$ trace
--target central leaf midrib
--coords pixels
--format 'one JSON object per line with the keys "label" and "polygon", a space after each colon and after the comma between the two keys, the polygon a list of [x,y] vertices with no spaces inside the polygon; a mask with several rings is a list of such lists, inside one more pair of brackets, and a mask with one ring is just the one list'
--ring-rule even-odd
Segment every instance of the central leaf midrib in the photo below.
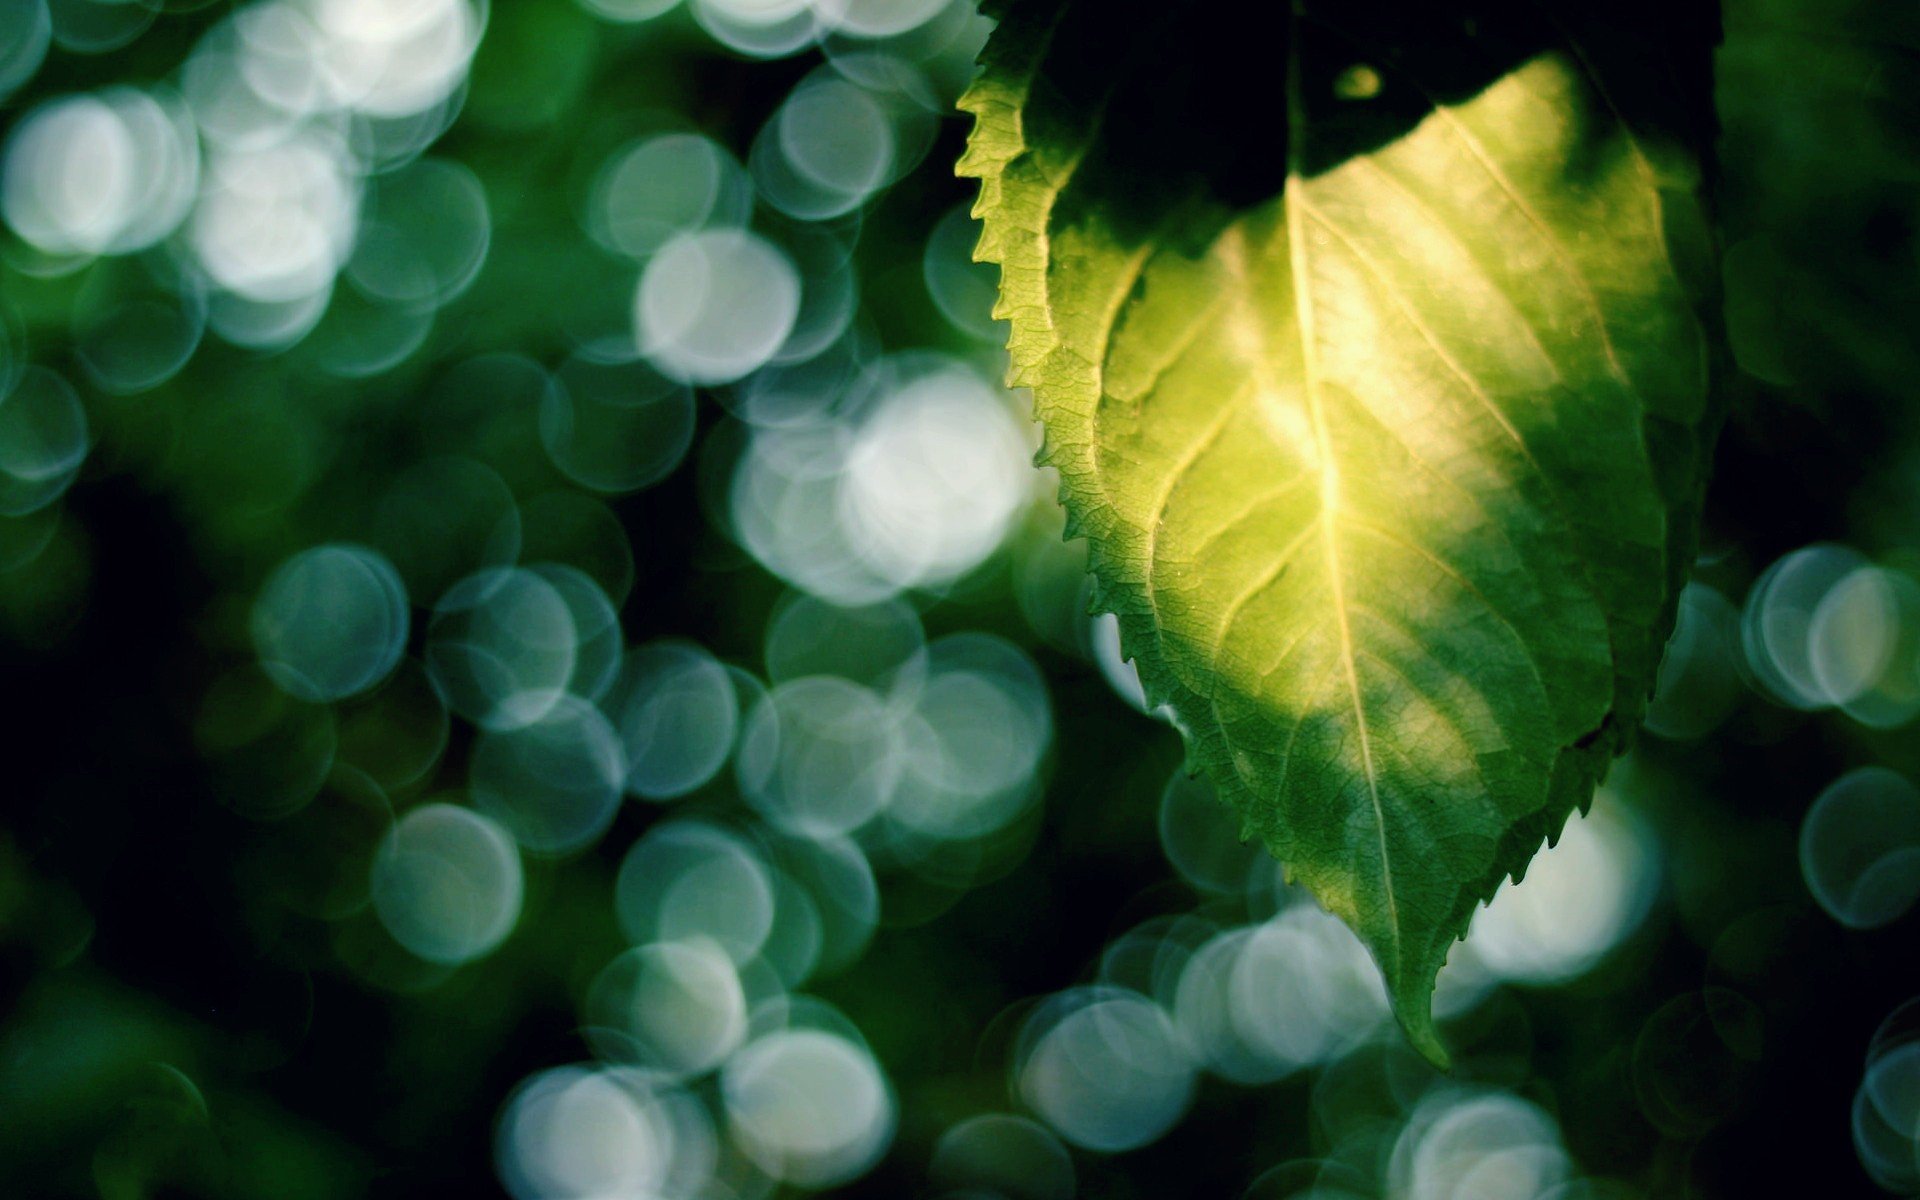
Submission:
{"label": "central leaf midrib", "polygon": [[1383,964],[1390,978],[1398,978],[1401,946],[1400,925],[1384,812],[1358,670],[1351,624],[1345,601],[1345,585],[1335,526],[1340,502],[1340,481],[1336,456],[1321,397],[1314,320],[1303,218],[1301,158],[1305,132],[1305,105],[1301,49],[1305,0],[1292,0],[1284,99],[1287,106],[1286,178],[1282,195],[1296,327],[1300,342],[1302,380],[1321,478],[1320,524],[1330,592],[1340,642],[1341,658],[1359,742],[1362,766],[1375,819],[1385,901],[1394,962]]}

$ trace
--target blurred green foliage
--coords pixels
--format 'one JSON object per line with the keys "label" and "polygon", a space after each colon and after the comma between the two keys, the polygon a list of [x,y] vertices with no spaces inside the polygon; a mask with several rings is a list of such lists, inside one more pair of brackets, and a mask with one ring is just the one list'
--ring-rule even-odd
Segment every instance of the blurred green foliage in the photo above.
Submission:
{"label": "blurred green foliage", "polygon": [[0,1193],[33,1197],[688,1194],[741,1197],[817,1188],[853,1195],[1723,1196],[1920,1190],[1901,1084],[1912,1075],[1914,777],[1915,374],[1920,26],[1909,2],[1731,0],[1718,64],[1720,213],[1734,394],[1696,576],[1645,735],[1586,825],[1458,951],[1445,1079],[1394,1040],[1351,952],[1179,782],[1176,734],[1135,707],[1108,626],[1086,619],[1080,559],[1037,472],[967,243],[956,97],[985,28],[963,4],[862,2],[0,0],[0,657],[9,692],[0,875]]}

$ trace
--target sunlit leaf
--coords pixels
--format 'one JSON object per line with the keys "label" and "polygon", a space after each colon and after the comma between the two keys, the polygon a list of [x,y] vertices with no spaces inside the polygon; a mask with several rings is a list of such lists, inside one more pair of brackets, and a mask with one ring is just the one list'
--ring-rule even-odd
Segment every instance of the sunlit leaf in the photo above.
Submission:
{"label": "sunlit leaf", "polygon": [[1695,165],[1712,16],[1697,5],[1611,5],[1590,20],[1545,4],[1428,4],[1304,0],[1286,14],[1231,6],[1019,0],[1005,5],[965,108],[978,119],[961,172],[980,178],[981,257],[999,262],[1015,383],[1032,387],[1074,534],[1089,538],[1098,606],[1116,613],[1151,702],[1168,706],[1195,763],[1298,879],[1369,944],[1413,1043],[1443,1060],[1428,1004],[1437,971],[1479,905],[1583,804],[1642,713],[1692,548],[1706,450],[1716,421],[1698,302],[1708,256]]}

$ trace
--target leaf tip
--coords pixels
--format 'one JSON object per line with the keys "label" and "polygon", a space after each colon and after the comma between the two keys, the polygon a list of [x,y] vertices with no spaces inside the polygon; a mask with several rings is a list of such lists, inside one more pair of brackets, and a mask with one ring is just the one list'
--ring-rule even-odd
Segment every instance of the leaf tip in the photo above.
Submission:
{"label": "leaf tip", "polygon": [[1437,1069],[1443,1071],[1451,1071],[1451,1058],[1440,1038],[1432,1016],[1431,1007],[1431,985],[1417,989],[1417,995],[1395,994],[1392,1005],[1396,1019],[1410,1042],[1422,1057]]}

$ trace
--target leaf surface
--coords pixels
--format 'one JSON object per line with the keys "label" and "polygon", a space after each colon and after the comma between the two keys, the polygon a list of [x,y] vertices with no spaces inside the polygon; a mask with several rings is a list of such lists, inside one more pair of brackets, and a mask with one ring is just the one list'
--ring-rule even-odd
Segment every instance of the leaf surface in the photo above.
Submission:
{"label": "leaf surface", "polygon": [[1695,157],[1713,21],[1706,6],[1618,4],[1585,21],[1542,3],[1406,5],[1350,0],[1247,6],[1012,0],[962,106],[977,117],[961,172],[980,179],[981,258],[1000,263],[1014,384],[1032,387],[1073,536],[1089,538],[1097,608],[1114,612],[1151,701],[1167,706],[1199,768],[1290,871],[1366,941],[1414,1045],[1443,1062],[1429,1010],[1434,977],[1474,911],[1583,805],[1642,713],[1692,549],[1707,450],[1717,423],[1699,306],[1709,263]]}

